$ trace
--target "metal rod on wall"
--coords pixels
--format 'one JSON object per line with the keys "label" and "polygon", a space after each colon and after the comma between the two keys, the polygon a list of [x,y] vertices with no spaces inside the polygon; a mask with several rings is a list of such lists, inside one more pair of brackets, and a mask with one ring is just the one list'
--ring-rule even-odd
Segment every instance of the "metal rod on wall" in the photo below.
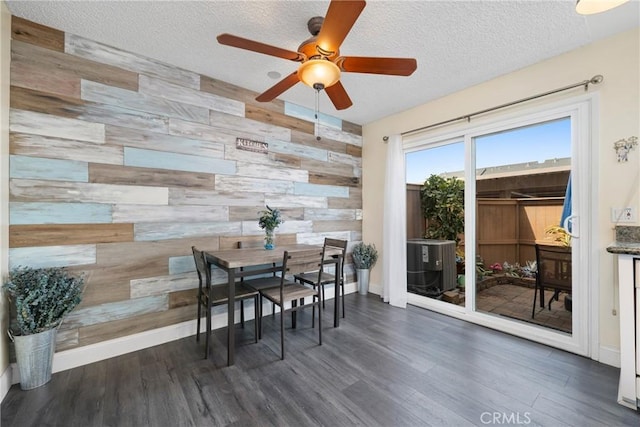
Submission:
{"label": "metal rod on wall", "polygon": [[497,110],[533,100],[568,90],[583,86],[586,92],[590,84],[600,84],[604,79],[602,75],[595,75],[591,79],[553,90],[532,96],[478,111],[458,117],[418,128],[401,133],[402,136],[440,126],[462,120],[470,121],[472,117]]}

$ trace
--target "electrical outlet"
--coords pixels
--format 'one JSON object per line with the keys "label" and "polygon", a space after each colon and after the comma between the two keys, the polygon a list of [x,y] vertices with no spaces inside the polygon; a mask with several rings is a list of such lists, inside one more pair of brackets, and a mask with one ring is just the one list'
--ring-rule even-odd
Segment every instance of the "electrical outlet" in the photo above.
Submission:
{"label": "electrical outlet", "polygon": [[631,223],[636,221],[636,209],[632,207],[627,207],[623,208],[611,208],[611,221],[614,223]]}

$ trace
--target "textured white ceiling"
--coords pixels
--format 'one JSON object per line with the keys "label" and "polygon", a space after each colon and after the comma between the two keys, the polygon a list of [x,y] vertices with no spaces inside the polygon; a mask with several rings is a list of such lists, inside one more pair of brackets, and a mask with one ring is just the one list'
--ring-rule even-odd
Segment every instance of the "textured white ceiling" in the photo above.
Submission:
{"label": "textured white ceiling", "polygon": [[[352,122],[364,124],[418,105],[640,25],[640,2],[636,0],[604,13],[586,17],[575,13],[575,0],[482,1],[392,1],[370,0],[341,47],[341,54],[352,56],[392,56],[417,58],[418,68],[411,77],[402,77],[343,73],[341,81],[355,104],[347,110],[336,111],[324,93],[320,100],[321,111]],[[284,77],[296,69],[297,63],[217,44],[216,35],[226,32],[294,51],[310,35],[306,27],[309,17],[325,15],[329,1],[282,1],[6,1],[10,11],[17,16],[178,66],[262,93],[278,81],[267,76],[268,71],[277,71]],[[314,107],[314,90],[299,83],[279,98],[310,108]]]}

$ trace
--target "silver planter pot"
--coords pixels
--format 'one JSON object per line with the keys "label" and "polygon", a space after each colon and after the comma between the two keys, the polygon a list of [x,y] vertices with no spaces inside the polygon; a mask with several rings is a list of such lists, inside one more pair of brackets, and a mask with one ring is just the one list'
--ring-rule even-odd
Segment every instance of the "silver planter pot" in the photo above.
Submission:
{"label": "silver planter pot", "polygon": [[55,347],[57,327],[47,331],[35,334],[13,337],[15,347],[16,359],[20,374],[20,384],[22,390],[30,390],[41,386],[50,381],[52,373],[52,364]]}
{"label": "silver planter pot", "polygon": [[358,285],[358,290],[359,294],[364,295],[368,294],[369,287],[369,283],[370,269],[357,269]]}

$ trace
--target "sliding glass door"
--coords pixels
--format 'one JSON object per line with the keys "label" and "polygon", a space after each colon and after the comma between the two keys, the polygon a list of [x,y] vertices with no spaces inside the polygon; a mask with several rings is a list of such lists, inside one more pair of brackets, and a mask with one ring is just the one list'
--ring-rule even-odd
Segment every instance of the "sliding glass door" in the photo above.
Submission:
{"label": "sliding glass door", "polygon": [[572,333],[571,263],[564,265],[549,265],[552,261],[542,259],[543,267],[549,269],[562,268],[564,273],[551,276],[556,287],[535,287],[538,268],[537,254],[541,254],[540,248],[557,245],[568,249],[571,257],[571,238],[557,239],[562,234],[563,206],[571,203],[570,197],[565,198],[571,175],[571,121],[568,116],[555,120],[474,137],[475,155],[476,242],[475,291],[476,310],[487,314],[556,330],[568,334]]}
{"label": "sliding glass door", "polygon": [[458,306],[464,306],[464,292],[458,290],[464,287],[463,264],[464,248],[464,143],[461,139],[445,142],[406,154],[407,180],[408,219],[407,244],[407,292]]}
{"label": "sliding glass door", "polygon": [[[457,132],[438,133],[405,139],[407,178],[408,241],[407,245],[408,299],[411,303],[585,355],[590,353],[588,330],[593,330],[592,313],[597,313],[589,272],[590,216],[592,154],[590,140],[591,100],[571,103],[477,126],[465,125]],[[464,201],[461,229],[454,216],[461,196]]]}

